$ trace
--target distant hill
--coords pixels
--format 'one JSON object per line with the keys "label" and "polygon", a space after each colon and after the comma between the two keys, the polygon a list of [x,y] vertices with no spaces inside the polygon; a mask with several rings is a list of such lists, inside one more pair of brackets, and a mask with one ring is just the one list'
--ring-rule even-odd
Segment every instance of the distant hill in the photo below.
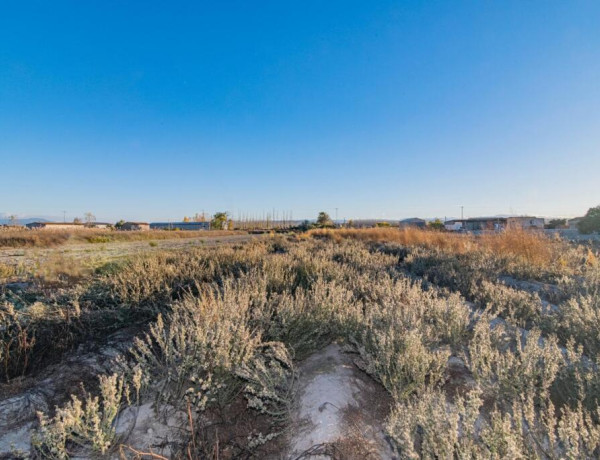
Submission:
{"label": "distant hill", "polygon": [[[33,217],[30,217],[26,218],[19,218],[17,221],[19,225],[25,225],[32,222],[49,222],[49,220],[48,219]],[[12,223],[11,222],[9,218],[5,216],[0,216],[0,225],[4,225]]]}

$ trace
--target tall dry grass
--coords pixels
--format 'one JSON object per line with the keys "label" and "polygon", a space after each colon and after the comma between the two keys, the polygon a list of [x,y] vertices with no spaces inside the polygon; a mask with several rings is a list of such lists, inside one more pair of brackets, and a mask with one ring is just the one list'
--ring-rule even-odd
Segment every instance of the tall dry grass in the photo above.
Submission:
{"label": "tall dry grass", "polygon": [[61,245],[67,242],[71,236],[73,232],[63,231],[34,231],[23,229],[5,230],[0,232],[0,248],[44,247],[53,247]]}
{"label": "tall dry grass", "polygon": [[463,234],[407,228],[403,229],[391,228],[371,228],[367,229],[319,229],[311,230],[307,233],[313,237],[327,238],[338,242],[344,239],[351,239],[363,241],[390,242],[408,246],[418,246],[428,248],[435,248],[457,254],[463,254],[475,251],[485,251],[501,256],[514,256],[534,265],[545,265],[558,261],[565,255],[566,243],[560,240],[549,238],[541,233],[515,229],[499,233],[481,235]]}

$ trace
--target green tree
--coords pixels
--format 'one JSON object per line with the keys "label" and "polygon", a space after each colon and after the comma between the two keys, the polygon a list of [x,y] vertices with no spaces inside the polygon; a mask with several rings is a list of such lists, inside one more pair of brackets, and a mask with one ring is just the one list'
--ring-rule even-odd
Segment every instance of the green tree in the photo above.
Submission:
{"label": "green tree", "polygon": [[383,222],[378,222],[376,223],[376,227],[380,227],[386,228],[384,227],[389,227],[391,226],[389,222],[385,222],[385,221]]}
{"label": "green tree", "polygon": [[123,225],[126,222],[122,219],[120,220],[115,224],[115,228],[120,229],[121,229]]}
{"label": "green tree", "polygon": [[13,226],[17,226],[18,224],[18,216],[13,214],[8,216],[9,221],[9,225]]}
{"label": "green tree", "polygon": [[432,229],[433,230],[442,230],[445,228],[443,222],[439,219],[435,219],[435,220],[428,223],[428,228]]}
{"label": "green tree", "polygon": [[566,228],[567,226],[567,220],[563,218],[561,219],[551,219],[546,226],[547,229],[553,229]]}
{"label": "green tree", "polygon": [[590,208],[585,215],[578,224],[579,231],[583,234],[588,234],[596,232],[600,232],[600,205],[593,208]]}
{"label": "green tree", "polygon": [[318,216],[316,224],[317,224],[317,227],[322,228],[332,227],[334,226],[332,221],[329,215],[325,212],[320,212]]}
{"label": "green tree", "polygon": [[228,216],[226,212],[218,212],[214,214],[212,219],[210,225],[212,229],[217,229],[219,230],[226,229],[227,224]]}
{"label": "green tree", "polygon": [[303,231],[307,231],[308,230],[312,227],[311,223],[307,220],[305,220],[299,225],[299,229]]}

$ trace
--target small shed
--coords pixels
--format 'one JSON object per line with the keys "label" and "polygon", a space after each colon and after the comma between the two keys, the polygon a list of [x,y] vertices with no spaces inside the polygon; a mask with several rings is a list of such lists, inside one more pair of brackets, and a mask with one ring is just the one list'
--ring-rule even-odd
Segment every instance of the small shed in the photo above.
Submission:
{"label": "small shed", "polygon": [[449,220],[444,223],[444,226],[445,230],[450,231],[459,231],[463,229],[463,221],[461,220]]}
{"label": "small shed", "polygon": [[210,230],[210,222],[154,222],[150,224],[150,228],[154,230],[176,230],[191,231]]}

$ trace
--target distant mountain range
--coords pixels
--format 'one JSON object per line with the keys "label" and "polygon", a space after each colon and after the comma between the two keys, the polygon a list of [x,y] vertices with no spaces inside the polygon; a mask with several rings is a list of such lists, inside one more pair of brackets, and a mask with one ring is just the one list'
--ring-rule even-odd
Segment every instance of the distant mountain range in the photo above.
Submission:
{"label": "distant mountain range", "polygon": [[[32,222],[49,222],[49,220],[44,218],[33,217],[30,217],[26,218],[18,218],[16,222],[20,225],[25,225]],[[4,215],[0,215],[0,225],[6,225],[11,223],[10,219],[6,216]]]}

